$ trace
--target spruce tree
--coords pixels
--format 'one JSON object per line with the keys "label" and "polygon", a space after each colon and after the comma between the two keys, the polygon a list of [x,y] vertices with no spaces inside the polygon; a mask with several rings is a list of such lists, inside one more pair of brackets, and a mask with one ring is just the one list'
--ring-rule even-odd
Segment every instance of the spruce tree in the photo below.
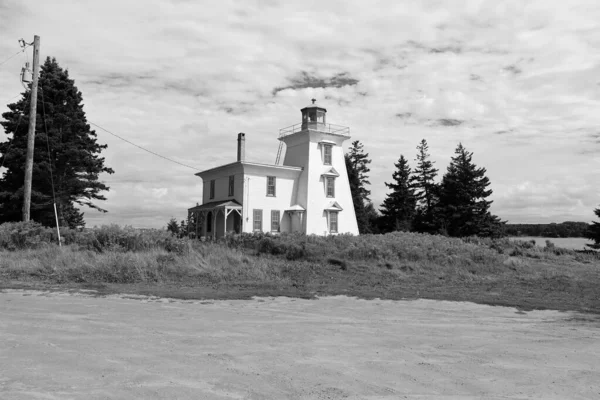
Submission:
{"label": "spruce tree", "polygon": [[439,200],[436,206],[436,215],[439,219],[442,227],[448,235],[458,237],[475,235],[480,236],[501,236],[503,224],[498,217],[492,215],[489,210],[492,201],[486,200],[492,193],[489,179],[485,176],[486,168],[478,168],[472,161],[472,155],[460,143],[456,149],[450,163],[439,187]]}
{"label": "spruce tree", "polygon": [[354,141],[345,157],[345,161],[349,179],[350,188],[359,230],[360,234],[368,233],[372,233],[372,228],[371,224],[374,217],[373,213],[369,209],[370,199],[369,197],[371,192],[367,187],[370,183],[368,177],[370,170],[367,165],[372,162],[368,157],[368,153],[364,153],[364,146],[358,141]]}
{"label": "spruce tree", "polygon": [[364,152],[364,145],[358,141],[354,141],[351,146],[348,154],[350,165],[356,172],[359,183],[357,189],[362,200],[366,205],[370,200],[369,195],[370,197],[371,191],[366,186],[371,184],[367,176],[370,171],[368,167],[372,160],[368,158],[369,154]]}
{"label": "spruce tree", "polygon": [[[593,249],[600,249],[600,223],[593,221],[589,227],[586,233],[585,237],[594,241],[594,244],[587,244],[587,246]],[[600,207],[594,210],[595,215],[600,218]]]}
{"label": "spruce tree", "polygon": [[417,156],[415,160],[417,164],[416,168],[413,170],[410,182],[414,190],[417,206],[415,217],[413,223],[414,230],[421,232],[435,233],[438,229],[433,212],[437,199],[437,185],[435,181],[439,169],[434,168],[434,163],[430,159],[430,155],[428,152],[428,145],[425,139],[423,139],[417,147]]}
{"label": "spruce tree", "polygon": [[396,168],[392,176],[394,182],[390,183],[385,182],[385,185],[392,191],[386,197],[380,209],[382,215],[381,220],[382,227],[386,232],[395,231],[411,231],[412,225],[416,210],[416,199],[414,190],[410,182],[411,173],[411,169],[403,155],[401,155],[397,163],[394,164]]}
{"label": "spruce tree", "polygon": [[348,175],[349,184],[358,227],[360,234],[371,233],[368,214],[365,203],[361,194],[361,184],[358,171],[354,166],[348,154],[345,154],[345,162]]}
{"label": "spruce tree", "polygon": [[[76,206],[85,206],[104,212],[95,202],[105,200],[101,192],[109,190],[108,186],[98,180],[101,173],[113,173],[112,169],[105,166],[104,159],[99,154],[108,146],[97,144],[96,133],[88,126],[82,102],[83,98],[66,70],[62,69],[54,58],[47,58],[41,68],[39,80],[31,206],[31,216],[33,220],[48,226],[54,225],[52,180],[53,180],[60,225],[73,227],[84,226],[83,214]],[[9,138],[0,144],[0,162],[6,169],[0,180],[0,223],[20,220],[23,200],[24,170],[26,154],[30,95],[29,88],[17,102],[8,105],[9,111],[2,114],[4,120],[0,122]]]}

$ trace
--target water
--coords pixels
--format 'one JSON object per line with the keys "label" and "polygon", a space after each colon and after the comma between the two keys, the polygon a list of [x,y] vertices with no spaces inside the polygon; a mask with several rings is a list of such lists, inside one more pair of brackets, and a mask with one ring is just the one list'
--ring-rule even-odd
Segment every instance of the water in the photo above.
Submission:
{"label": "water", "polygon": [[583,238],[561,238],[539,237],[524,236],[522,237],[509,237],[509,239],[514,240],[519,240],[526,241],[535,240],[537,246],[544,247],[547,239],[556,245],[555,246],[561,248],[579,250],[586,249],[585,244],[591,244],[594,242],[589,239]]}

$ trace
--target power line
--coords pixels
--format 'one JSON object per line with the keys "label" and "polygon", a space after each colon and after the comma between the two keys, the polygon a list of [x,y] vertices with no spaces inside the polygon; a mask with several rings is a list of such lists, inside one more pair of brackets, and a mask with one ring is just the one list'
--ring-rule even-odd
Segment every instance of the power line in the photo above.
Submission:
{"label": "power line", "polygon": [[27,44],[22,50],[20,50],[16,53],[4,60],[5,61],[0,62],[0,66],[1,66],[10,60],[15,57],[20,53],[24,52],[31,44]]}
{"label": "power line", "polygon": [[111,135],[116,137],[138,148],[151,154],[166,160],[185,167],[198,171],[201,171],[198,168],[179,162],[167,157],[145,148],[134,143],[102,127],[97,124],[87,121],[92,125],[110,134]]}
{"label": "power line", "polygon": [[43,89],[40,87],[41,98],[42,102],[43,115],[44,127],[46,138],[47,149],[48,155],[49,167],[51,182],[52,191],[53,199],[54,203],[56,203],[56,197],[53,177],[52,164],[50,149],[49,143],[49,139],[46,120],[45,109],[45,102],[43,93]]}

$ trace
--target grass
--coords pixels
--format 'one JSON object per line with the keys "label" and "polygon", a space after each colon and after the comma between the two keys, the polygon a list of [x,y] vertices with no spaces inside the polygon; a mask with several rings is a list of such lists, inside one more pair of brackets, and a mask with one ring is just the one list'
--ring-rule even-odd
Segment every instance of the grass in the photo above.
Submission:
{"label": "grass", "polygon": [[215,243],[177,239],[162,231],[139,231],[126,227],[110,226],[82,231],[64,230],[65,246],[59,249],[51,231],[37,224],[0,224],[0,287],[56,288],[61,289],[94,288],[103,293],[114,292],[148,294],[184,298],[246,298],[251,296],[280,295],[307,297],[342,294],[371,298],[428,298],[513,306],[523,309],[544,309],[574,310],[600,313],[600,259],[597,254],[576,252],[549,245],[538,247],[529,242],[472,238],[458,239],[439,236],[399,232],[385,235],[339,236],[325,237],[283,234],[279,236],[263,235],[234,235]]}

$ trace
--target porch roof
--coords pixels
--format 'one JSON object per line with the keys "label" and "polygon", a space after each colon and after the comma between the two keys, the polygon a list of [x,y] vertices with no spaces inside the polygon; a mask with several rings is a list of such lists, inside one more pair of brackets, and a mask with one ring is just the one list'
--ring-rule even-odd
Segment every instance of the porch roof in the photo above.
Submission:
{"label": "porch roof", "polygon": [[242,209],[242,205],[234,200],[228,200],[224,201],[218,201],[206,203],[198,206],[193,207],[188,209],[189,212],[208,211],[216,209]]}

